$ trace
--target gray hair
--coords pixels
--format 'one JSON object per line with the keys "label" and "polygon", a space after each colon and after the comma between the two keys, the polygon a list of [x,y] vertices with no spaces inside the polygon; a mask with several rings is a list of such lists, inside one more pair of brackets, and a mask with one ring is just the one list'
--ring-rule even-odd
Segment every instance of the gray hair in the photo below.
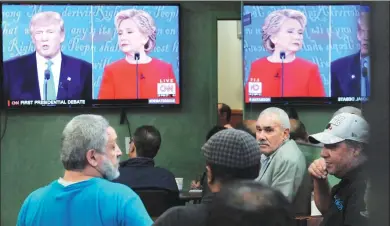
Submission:
{"label": "gray hair", "polygon": [[62,134],[61,146],[61,153],[60,157],[62,162],[65,169],[68,170],[80,171],[84,169],[87,164],[86,153],[90,150],[96,150],[97,152],[104,153],[108,140],[107,128],[109,127],[109,123],[103,116],[89,114],[85,114],[74,117],[65,127]]}
{"label": "gray hair", "polygon": [[282,128],[286,129],[290,129],[291,125],[290,126],[290,121],[287,113],[283,110],[279,108],[275,107],[269,107],[261,112],[259,116],[260,117],[264,115],[275,115],[277,116],[279,121]]}
{"label": "gray hair", "polygon": [[148,53],[152,51],[156,45],[157,31],[157,30],[153,17],[148,13],[146,11],[134,9],[130,9],[126,10],[123,10],[117,13],[115,17],[115,26],[118,31],[119,26],[123,20],[129,19],[133,19],[136,24],[141,32],[146,35],[149,39],[144,48],[146,53]]}
{"label": "gray hair", "polygon": [[61,16],[58,12],[50,11],[45,11],[33,15],[32,19],[31,19],[29,27],[30,33],[31,34],[33,34],[34,28],[35,27],[37,23],[44,21],[46,23],[54,22],[58,24],[61,32],[64,32],[64,22]]}
{"label": "gray hair", "polygon": [[358,18],[357,25],[358,23],[358,30],[361,30],[362,26],[368,26],[369,22],[369,13],[365,12],[360,12],[360,14]]}
{"label": "gray hair", "polygon": [[262,28],[262,38],[265,49],[272,53],[274,50],[275,46],[271,39],[272,36],[279,32],[281,27],[287,19],[295,19],[301,24],[303,28],[305,28],[307,23],[307,19],[305,15],[301,12],[296,10],[288,9],[284,9],[282,10],[277,10],[270,13],[266,18],[264,24]]}
{"label": "gray hair", "polygon": [[357,115],[361,117],[363,117],[362,112],[361,110],[355,107],[351,106],[345,106],[339,109],[333,114],[332,118],[342,113],[348,113]]}

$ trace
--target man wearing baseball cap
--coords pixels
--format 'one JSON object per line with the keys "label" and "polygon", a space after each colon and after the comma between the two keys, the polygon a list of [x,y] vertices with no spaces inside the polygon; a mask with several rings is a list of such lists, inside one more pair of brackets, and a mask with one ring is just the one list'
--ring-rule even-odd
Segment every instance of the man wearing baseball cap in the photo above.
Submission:
{"label": "man wearing baseball cap", "polygon": [[[259,146],[255,138],[248,133],[244,131],[233,129],[227,129],[219,132],[214,135],[204,144],[202,148],[206,162],[207,182],[211,192],[218,193],[224,184],[230,182],[243,179],[254,180],[258,175],[260,168],[260,157]],[[213,199],[203,199],[201,204],[173,207],[167,211],[157,219],[154,225],[159,226],[181,225],[190,226],[201,226],[206,225],[207,216],[209,215],[209,206]]]}
{"label": "man wearing baseball cap", "polygon": [[[316,160],[310,165],[308,170],[313,179],[314,187],[314,200],[318,209],[322,213],[323,217],[322,226],[359,226],[367,225],[367,219],[359,213],[365,210],[365,206],[364,197],[367,179],[364,168],[364,164],[366,160],[366,156],[364,152],[364,146],[368,143],[369,131],[369,125],[363,118],[355,114],[347,113],[342,113],[333,117],[323,132],[311,135],[308,139],[313,143],[321,143],[324,145],[321,153],[321,158]],[[330,190],[327,180],[327,174],[334,175],[342,180]]]}

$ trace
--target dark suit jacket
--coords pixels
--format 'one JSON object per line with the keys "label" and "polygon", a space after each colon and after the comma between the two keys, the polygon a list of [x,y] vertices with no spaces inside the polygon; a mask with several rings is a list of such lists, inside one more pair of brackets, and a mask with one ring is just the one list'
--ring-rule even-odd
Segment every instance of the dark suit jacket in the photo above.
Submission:
{"label": "dark suit jacket", "polygon": [[119,167],[120,175],[117,179],[112,181],[123,184],[133,189],[163,189],[173,191],[178,191],[178,186],[177,186],[174,174],[168,170],[160,167],[155,167],[154,159],[141,157],[131,158],[125,161],[121,162]]}
{"label": "dark suit jacket", "polygon": [[[36,52],[29,54],[14,58],[4,62],[3,66],[4,72],[4,83],[5,97],[9,100],[41,100],[38,78],[36,55]],[[92,99],[92,64],[83,60],[68,56],[62,53],[62,59],[60,76],[57,99],[62,100]],[[71,78],[70,82],[68,78]]]}
{"label": "dark suit jacket", "polygon": [[331,63],[331,96],[334,97],[349,97],[347,96],[360,97],[361,95],[361,70],[360,55],[360,51],[358,53],[341,58],[336,60]]}

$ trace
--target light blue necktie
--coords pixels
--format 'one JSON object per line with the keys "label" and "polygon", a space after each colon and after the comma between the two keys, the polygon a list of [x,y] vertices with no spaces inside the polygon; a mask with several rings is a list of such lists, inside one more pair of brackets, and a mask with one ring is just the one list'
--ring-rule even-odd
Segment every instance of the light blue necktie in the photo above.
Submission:
{"label": "light blue necktie", "polygon": [[56,100],[56,96],[54,80],[51,68],[52,64],[53,64],[52,61],[49,60],[45,63],[47,64],[47,68],[45,71],[45,83],[47,83],[48,84],[44,85],[44,94],[45,100]]}

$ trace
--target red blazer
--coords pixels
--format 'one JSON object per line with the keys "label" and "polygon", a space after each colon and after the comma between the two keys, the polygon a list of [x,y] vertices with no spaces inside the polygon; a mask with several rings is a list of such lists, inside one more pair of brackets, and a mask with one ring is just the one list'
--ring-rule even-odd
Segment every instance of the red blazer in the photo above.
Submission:
{"label": "red blazer", "polygon": [[[289,63],[284,63],[284,97],[325,97],[325,93],[318,67],[316,64],[301,58],[296,58],[295,60]],[[281,63],[271,63],[266,57],[257,60],[252,63],[248,80],[245,86],[245,102],[249,103],[249,97],[254,97],[260,95],[249,95],[249,82],[253,82],[252,85],[261,81],[262,91],[261,96],[266,97],[281,97],[282,94]]]}
{"label": "red blazer", "polygon": [[[124,58],[108,65],[104,68],[104,72],[99,92],[98,99],[137,99],[137,86],[136,65],[128,63]],[[168,98],[159,96],[157,90],[158,83],[171,83],[175,84],[175,89],[176,95],[173,95],[177,104],[179,103],[179,88],[175,78],[172,66],[169,63],[153,58],[152,61],[146,64],[138,64],[138,99],[163,98]]]}

